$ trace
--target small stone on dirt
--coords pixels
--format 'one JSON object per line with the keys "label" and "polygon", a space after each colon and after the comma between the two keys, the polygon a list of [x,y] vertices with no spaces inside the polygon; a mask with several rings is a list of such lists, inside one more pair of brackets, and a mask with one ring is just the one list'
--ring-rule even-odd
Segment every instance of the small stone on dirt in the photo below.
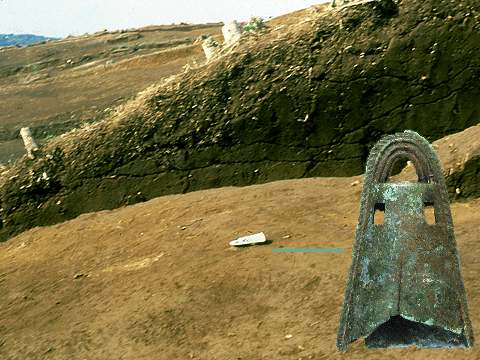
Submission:
{"label": "small stone on dirt", "polygon": [[76,274],[74,277],[74,279],[85,278],[83,277],[88,277],[88,274]]}

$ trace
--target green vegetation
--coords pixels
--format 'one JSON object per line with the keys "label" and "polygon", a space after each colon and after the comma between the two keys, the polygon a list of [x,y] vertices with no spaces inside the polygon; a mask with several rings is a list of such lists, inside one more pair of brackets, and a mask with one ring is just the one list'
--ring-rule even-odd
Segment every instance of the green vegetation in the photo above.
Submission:
{"label": "green vegetation", "polygon": [[245,30],[250,32],[251,31],[255,31],[263,28],[264,26],[263,22],[263,18],[259,17],[251,17],[249,21],[247,23],[245,27]]}
{"label": "green vegetation", "polygon": [[161,43],[153,41],[149,42],[142,42],[135,45],[136,47],[140,49],[149,48],[156,48],[161,46]]}
{"label": "green vegetation", "polygon": [[192,56],[187,63],[183,66],[184,72],[187,72],[192,69],[200,66],[203,65],[203,61],[202,61],[198,59],[194,56]]}
{"label": "green vegetation", "polygon": [[198,66],[202,65],[202,61],[197,59],[195,56],[191,56],[193,57],[190,59],[195,67]]}

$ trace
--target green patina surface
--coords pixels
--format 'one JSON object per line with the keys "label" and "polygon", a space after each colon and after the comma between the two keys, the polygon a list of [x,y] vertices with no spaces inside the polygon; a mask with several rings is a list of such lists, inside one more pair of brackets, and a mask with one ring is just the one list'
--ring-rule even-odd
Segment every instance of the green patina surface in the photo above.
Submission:
{"label": "green patina surface", "polygon": [[[338,332],[337,345],[340,350],[346,350],[349,344],[357,339],[365,337],[366,346],[372,348],[395,346],[452,347],[458,346],[471,347],[475,341],[469,316],[446,186],[439,160],[430,144],[416,132],[406,131],[384,137],[373,148],[368,159],[351,265]],[[389,182],[389,176],[395,160],[404,156],[414,163],[419,182]],[[425,215],[425,207],[434,205],[435,224],[428,224]],[[385,210],[384,223],[374,224],[375,209]]]}

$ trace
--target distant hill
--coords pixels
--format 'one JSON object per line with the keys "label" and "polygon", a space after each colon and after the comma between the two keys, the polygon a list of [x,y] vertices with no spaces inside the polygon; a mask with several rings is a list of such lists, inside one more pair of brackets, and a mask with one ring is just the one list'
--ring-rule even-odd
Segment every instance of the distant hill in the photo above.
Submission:
{"label": "distant hill", "polygon": [[54,40],[58,40],[58,38],[47,38],[47,37],[28,34],[22,34],[18,35],[12,34],[0,34],[0,47],[8,46],[13,45],[19,45],[24,46],[39,42],[49,40],[47,39]]}

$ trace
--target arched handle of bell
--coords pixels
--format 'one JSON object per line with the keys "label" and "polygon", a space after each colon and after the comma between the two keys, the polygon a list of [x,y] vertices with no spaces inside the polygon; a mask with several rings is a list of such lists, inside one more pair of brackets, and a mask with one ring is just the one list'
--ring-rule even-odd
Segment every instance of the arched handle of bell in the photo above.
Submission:
{"label": "arched handle of bell", "polygon": [[411,161],[415,168],[418,178],[418,183],[432,183],[441,184],[444,180],[441,166],[433,149],[427,141],[416,133],[409,131],[386,136],[375,145],[370,154],[367,164],[367,177],[373,183],[386,183],[389,179],[393,167],[396,161],[401,158],[405,158]]}

